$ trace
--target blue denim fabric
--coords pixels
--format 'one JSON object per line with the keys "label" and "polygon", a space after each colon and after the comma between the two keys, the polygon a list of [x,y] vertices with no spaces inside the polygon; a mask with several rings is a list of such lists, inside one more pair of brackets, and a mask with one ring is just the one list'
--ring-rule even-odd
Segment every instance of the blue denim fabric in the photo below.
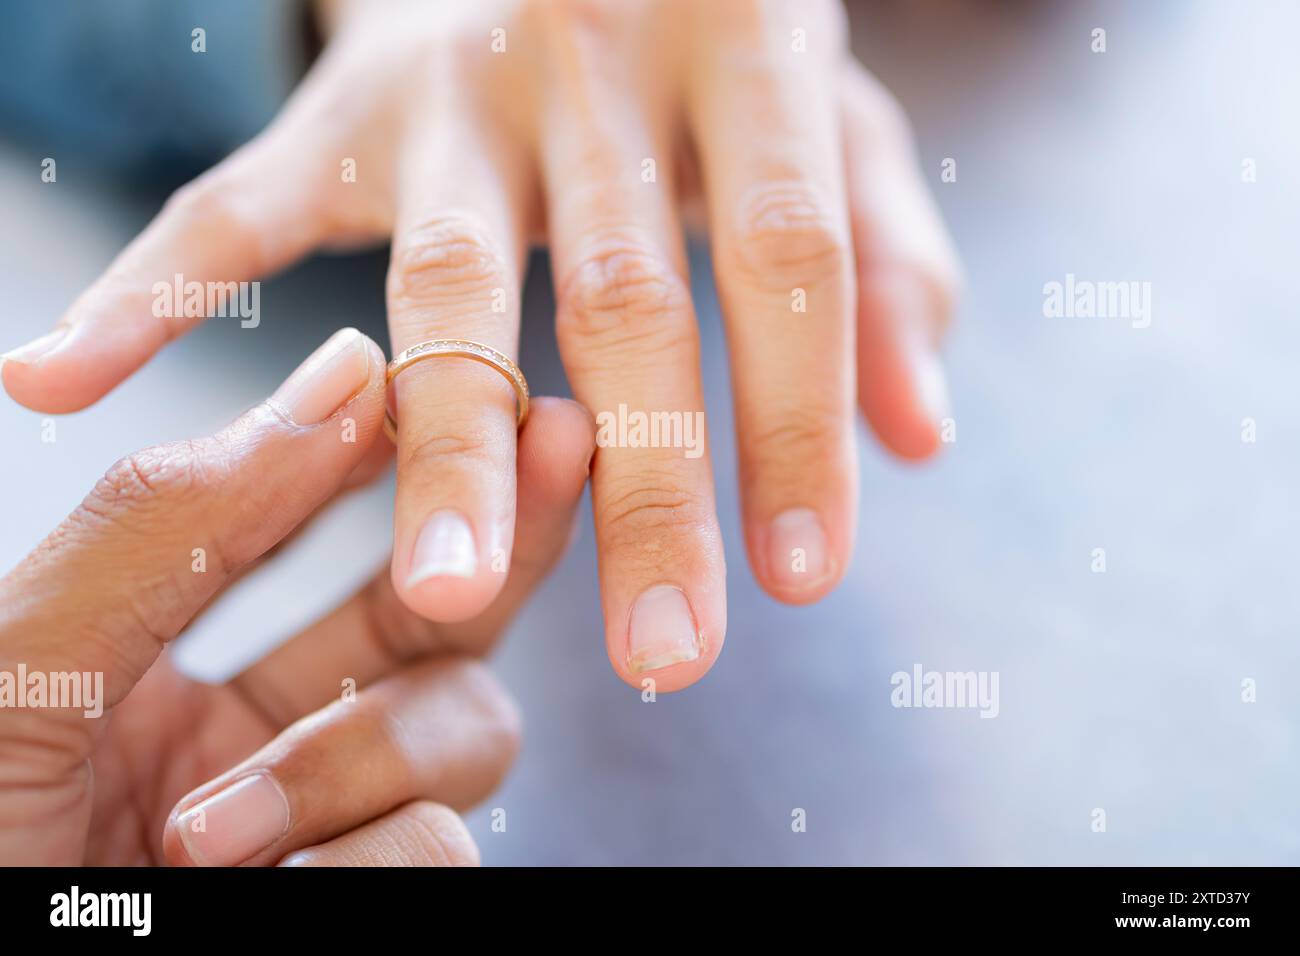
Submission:
{"label": "blue denim fabric", "polygon": [[[6,0],[0,7],[0,133],[44,155],[85,165],[140,182],[181,181],[196,174],[258,132],[274,114],[306,66],[306,10],[299,0]],[[192,51],[192,30],[205,29],[206,53]]]}

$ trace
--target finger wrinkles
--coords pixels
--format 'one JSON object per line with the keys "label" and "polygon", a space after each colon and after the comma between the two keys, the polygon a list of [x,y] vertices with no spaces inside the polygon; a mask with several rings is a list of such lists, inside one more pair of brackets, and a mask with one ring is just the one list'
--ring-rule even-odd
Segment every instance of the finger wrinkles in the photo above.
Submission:
{"label": "finger wrinkles", "polygon": [[480,861],[479,852],[462,820],[449,808],[430,801],[417,800],[404,805],[385,815],[331,841],[290,854],[279,865],[294,866],[363,866],[372,867],[417,866],[478,866]]}
{"label": "finger wrinkles", "polygon": [[761,288],[788,293],[790,289],[820,281],[847,278],[851,265],[851,248],[842,215],[836,215],[829,200],[804,180],[763,180],[738,200],[734,232],[727,244],[729,256],[750,281]]}
{"label": "finger wrinkles", "polygon": [[805,483],[798,471],[791,471],[791,463],[802,465],[816,462],[828,469],[843,456],[846,446],[843,423],[853,397],[847,394],[843,402],[833,406],[806,395],[802,401],[774,404],[770,412],[753,416],[744,423],[746,440],[741,449],[744,467],[769,483],[769,494],[801,489]]}
{"label": "finger wrinkles", "polygon": [[594,504],[600,536],[609,540],[607,546],[630,550],[651,557],[666,550],[675,553],[680,542],[690,541],[690,534],[709,531],[712,502],[692,493],[677,469],[648,467],[638,464],[634,470],[621,461],[618,473],[602,474],[602,483]]}
{"label": "finger wrinkles", "polygon": [[677,360],[686,346],[694,354],[694,326],[690,311],[689,293],[681,277],[665,257],[644,247],[619,244],[583,258],[561,283],[556,327],[567,359],[582,367],[599,366],[620,359],[635,362],[641,367],[659,364],[665,359]]}
{"label": "finger wrinkles", "polygon": [[[121,695],[115,675],[141,672],[187,622],[195,606],[207,600],[227,579],[233,564],[223,541],[213,543],[202,529],[177,527],[176,514],[186,515],[191,522],[219,467],[205,460],[202,443],[182,442],[135,452],[112,465],[74,512],[55,529],[17,573],[41,573],[44,568],[57,567],[68,580],[76,582],[80,601],[98,605],[95,617],[78,624],[74,637],[94,643],[105,671],[114,675],[110,694],[115,702]],[[207,573],[192,573],[193,548],[202,545]],[[42,654],[59,654],[60,642],[47,632],[42,641]],[[105,581],[105,562],[116,563],[116,574]],[[124,639],[124,635],[147,637],[147,641]],[[72,634],[66,621],[59,628]],[[130,561],[121,560],[121,554],[130,554]],[[178,541],[182,531],[190,536]]]}
{"label": "finger wrinkles", "polygon": [[495,427],[486,427],[481,418],[468,421],[447,420],[440,416],[430,418],[438,428],[426,428],[400,447],[401,467],[435,472],[454,460],[462,467],[471,464],[490,472],[511,450],[510,434]]}
{"label": "finger wrinkles", "polygon": [[490,305],[494,289],[504,289],[509,283],[509,272],[505,258],[495,243],[489,239],[484,228],[472,219],[458,215],[443,215],[428,219],[403,233],[395,249],[389,271],[388,292],[390,302],[398,309],[405,305],[416,306],[429,302],[472,301],[486,310]]}
{"label": "finger wrinkles", "polygon": [[414,801],[393,817],[407,839],[394,841],[391,856],[410,865],[415,864],[439,867],[476,866],[480,863],[479,852],[463,822],[451,809],[429,801]]}

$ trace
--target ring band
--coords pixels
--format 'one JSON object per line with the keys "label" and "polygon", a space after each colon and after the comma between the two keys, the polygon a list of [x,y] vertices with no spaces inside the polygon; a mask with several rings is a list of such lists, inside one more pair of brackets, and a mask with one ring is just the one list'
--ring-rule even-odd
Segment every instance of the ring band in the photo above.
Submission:
{"label": "ring band", "polygon": [[[493,368],[506,378],[514,390],[517,403],[517,428],[523,426],[529,412],[529,391],[527,381],[518,366],[508,357],[494,348],[471,340],[443,339],[423,342],[406,349],[391,361],[387,368],[386,383],[391,384],[397,375],[410,366],[426,359],[441,356],[454,356],[468,358]],[[384,427],[386,433],[395,443],[397,439],[396,420],[386,408]]]}

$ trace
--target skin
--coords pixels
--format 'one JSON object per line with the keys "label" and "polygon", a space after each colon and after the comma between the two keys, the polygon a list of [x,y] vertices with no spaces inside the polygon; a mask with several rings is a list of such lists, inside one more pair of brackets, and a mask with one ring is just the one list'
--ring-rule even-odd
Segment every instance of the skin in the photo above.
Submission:
{"label": "skin", "polygon": [[[952,309],[959,269],[915,163],[906,122],[888,95],[847,53],[844,13],[832,0],[499,0],[457,4],[335,1],[320,5],[326,50],[275,122],[259,137],[180,192],[64,316],[53,339],[10,356],[0,373],[11,396],[40,412],[70,412],[94,402],[197,320],[151,316],[152,284],[178,273],[200,282],[260,279],[319,248],[391,241],[388,320],[395,352],[430,338],[470,338],[517,355],[520,286],[529,242],[548,243],[557,294],[556,334],[574,395],[597,416],[617,410],[694,413],[703,409],[698,337],[682,235],[694,209],[707,221],[732,362],[744,526],[750,566],[767,593],[793,605],[816,601],[836,587],[851,559],[856,500],[855,405],[888,450],[911,461],[936,453],[948,404],[937,348]],[[393,384],[400,431],[392,584],[403,604],[434,622],[466,621],[482,613],[503,587],[492,558],[509,558],[516,513],[514,398],[501,376],[469,361],[438,359],[409,368]],[[617,675],[637,688],[648,675],[663,692],[700,680],[717,658],[726,630],[725,570],[709,457],[687,458],[681,448],[600,447],[591,474],[607,652]],[[698,638],[696,658],[654,667],[634,662],[631,631],[637,596],[664,585],[684,597]],[[461,515],[472,529],[475,571],[412,579],[421,528],[444,511]],[[356,182],[343,182],[341,165],[355,160]]]}
{"label": "skin", "polygon": [[[499,783],[519,747],[519,716],[507,693],[474,658],[486,651],[569,538],[595,440],[590,417],[572,401],[541,398],[519,439],[520,494],[514,565],[496,601],[476,618],[453,625],[431,623],[403,606],[385,576],[222,687],[195,683],[175,670],[163,648],[211,598],[347,486],[375,471],[384,397],[383,357],[375,344],[350,329],[342,335],[361,351],[363,378],[343,405],[313,425],[296,424],[285,388],[214,437],[141,451],[114,465],[76,511],[0,584],[0,668],[47,672],[102,672],[105,713],[88,719],[82,708],[0,708],[0,865],[212,865],[449,865],[478,863],[478,852],[456,812],[478,802]],[[254,852],[219,861],[197,855],[183,837],[182,814],[229,784],[258,774],[269,776],[289,807],[284,832]],[[206,548],[207,570],[193,572],[193,548]],[[356,425],[356,442],[340,439],[348,419]],[[358,691],[345,701],[342,688],[350,678]],[[225,849],[230,846],[214,821],[212,834]]]}

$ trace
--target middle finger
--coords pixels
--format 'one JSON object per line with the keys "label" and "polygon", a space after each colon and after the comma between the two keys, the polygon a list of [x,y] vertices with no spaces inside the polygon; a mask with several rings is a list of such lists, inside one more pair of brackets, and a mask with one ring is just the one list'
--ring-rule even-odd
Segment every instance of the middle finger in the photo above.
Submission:
{"label": "middle finger", "polygon": [[691,6],[698,36],[711,38],[693,49],[688,98],[706,184],[716,272],[731,353],[746,537],[755,574],[768,592],[787,603],[806,603],[826,595],[844,572],[851,554],[856,500],[852,254],[843,180],[837,94],[844,32],[841,11],[829,0],[802,3],[721,0]]}
{"label": "middle finger", "polygon": [[555,4],[545,25],[549,52],[541,151],[557,297],[557,333],[561,354],[576,396],[595,414],[598,431],[592,486],[608,655],[618,675],[635,687],[649,675],[666,692],[691,684],[708,670],[720,650],[725,628],[725,567],[714,506],[710,461],[704,443],[698,337],[673,193],[670,126],[654,98],[628,95],[637,82],[616,52],[609,22],[582,16],[573,5]]}

